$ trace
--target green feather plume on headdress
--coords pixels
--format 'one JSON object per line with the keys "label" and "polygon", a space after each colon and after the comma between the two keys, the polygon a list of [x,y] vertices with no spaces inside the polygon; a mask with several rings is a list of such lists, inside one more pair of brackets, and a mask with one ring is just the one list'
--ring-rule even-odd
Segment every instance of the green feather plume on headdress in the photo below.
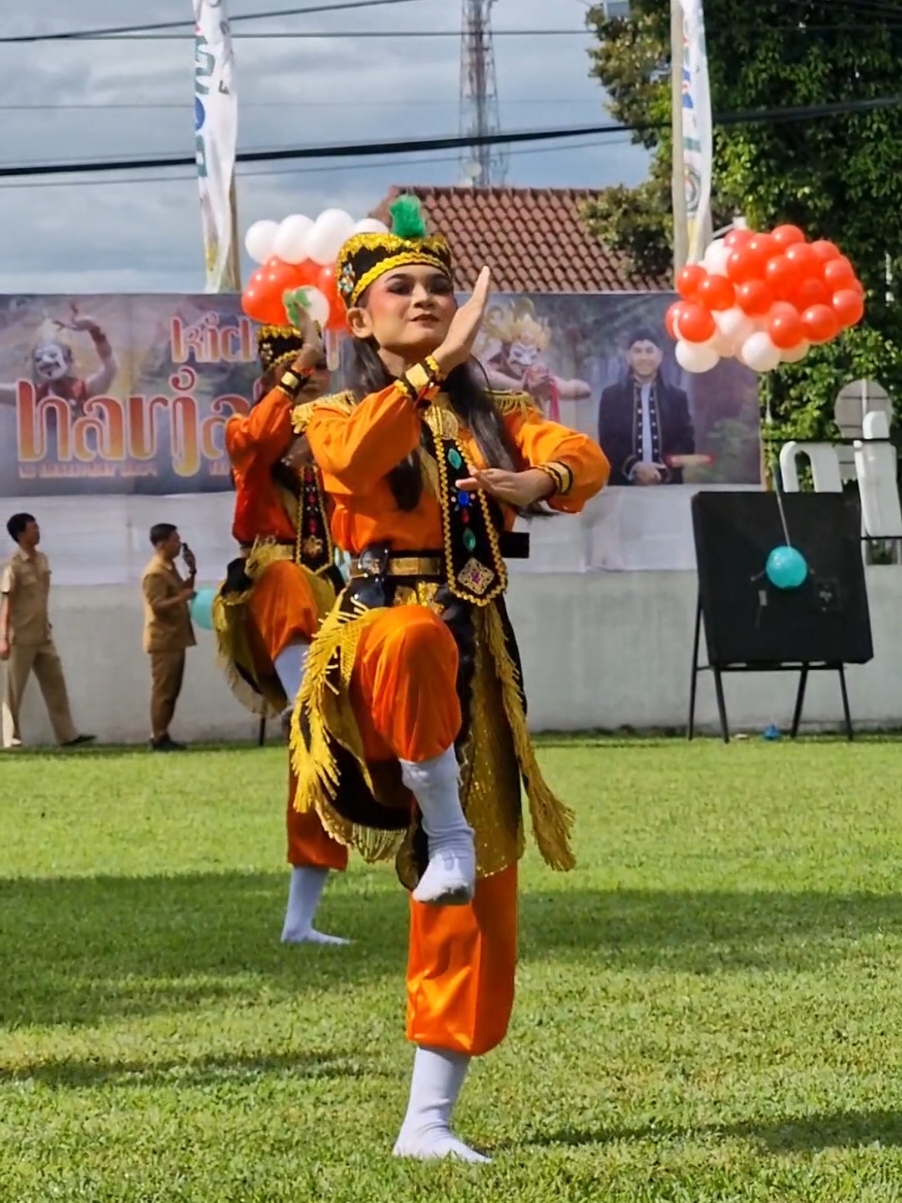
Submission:
{"label": "green feather plume on headdress", "polygon": [[428,234],[420,200],[415,195],[405,194],[398,197],[392,204],[389,209],[391,220],[391,232],[398,237],[408,241],[423,240]]}

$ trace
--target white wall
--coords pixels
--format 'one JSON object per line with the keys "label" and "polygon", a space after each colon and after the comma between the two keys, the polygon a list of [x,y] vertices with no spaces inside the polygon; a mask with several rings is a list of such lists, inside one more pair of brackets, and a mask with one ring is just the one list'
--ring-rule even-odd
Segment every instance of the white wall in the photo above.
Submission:
{"label": "white wall", "polygon": [[[580,574],[521,574],[513,577],[508,603],[522,649],[533,730],[569,730],[682,727],[686,718],[696,585],[694,572],[603,572]],[[142,609],[136,586],[79,587],[55,587],[51,607],[56,639],[65,664],[77,726],[107,742],[138,742],[148,738],[149,665],[141,647]],[[872,664],[848,671],[853,718],[862,725],[902,726],[902,626],[898,619],[902,585],[902,567],[884,566],[867,569],[875,652]],[[186,682],[173,729],[174,735],[192,741],[254,738],[258,724],[232,698],[215,664],[212,634],[198,631],[199,646],[190,653]],[[795,678],[791,674],[727,677],[726,687],[732,729],[760,730],[772,722],[787,728],[794,700]],[[810,724],[833,725],[842,717],[835,674],[815,674],[810,681],[805,717]],[[23,735],[28,744],[50,740],[50,732],[35,682],[31,682],[25,708]],[[698,720],[711,727],[717,719],[709,673],[700,680]]]}

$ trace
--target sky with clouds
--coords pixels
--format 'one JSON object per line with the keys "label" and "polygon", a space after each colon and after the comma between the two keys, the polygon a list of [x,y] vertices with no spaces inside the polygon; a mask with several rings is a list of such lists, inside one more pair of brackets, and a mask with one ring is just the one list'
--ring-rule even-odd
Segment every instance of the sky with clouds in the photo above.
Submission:
{"label": "sky with clouds", "polygon": [[[236,50],[241,150],[458,134],[461,4],[456,0],[417,0],[365,10],[235,24],[235,32],[329,32],[335,37],[256,39],[236,36]],[[196,182],[189,168],[102,177],[66,176],[42,181],[0,180],[0,259],[3,269],[1,292],[202,291],[203,261]],[[193,37],[190,28],[166,39],[0,46],[3,89],[0,101],[0,162],[7,165],[193,153]],[[455,184],[462,178],[457,153],[443,152],[363,160],[246,166],[238,182],[241,229],[255,220],[339,206],[361,217],[378,203],[391,184]],[[495,46],[502,129],[513,130],[605,122],[604,93],[588,73],[590,36],[507,36],[497,33]],[[515,186],[595,187],[640,181],[645,172],[644,152],[617,136],[511,149],[506,182]],[[191,0],[78,0],[30,0],[4,19],[4,34],[17,34],[192,18]],[[494,29],[583,29],[587,5],[581,0],[495,0]],[[291,7],[291,0],[229,0],[230,16]],[[446,31],[450,36],[414,39],[415,30]],[[406,38],[364,36],[408,31]]]}

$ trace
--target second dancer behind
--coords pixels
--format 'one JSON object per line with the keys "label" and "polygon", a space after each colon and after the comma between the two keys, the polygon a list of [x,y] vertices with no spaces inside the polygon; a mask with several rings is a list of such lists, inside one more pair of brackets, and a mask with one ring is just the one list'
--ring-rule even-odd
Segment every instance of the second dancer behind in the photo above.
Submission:
{"label": "second dancer behind", "polygon": [[405,197],[393,207],[392,233],[355,235],[340,252],[335,271],[352,335],[352,389],[304,408],[295,429],[306,433],[334,508],[331,525],[336,544],[353,556],[352,580],[313,642],[295,716],[293,745],[299,781],[295,804],[320,816],[328,833],[373,860],[395,855],[400,879],[411,891],[407,1034],[417,1046],[408,1112],[394,1151],[403,1157],[483,1159],[451,1133],[451,1114],[472,1056],[486,1053],[504,1038],[513,1004],[517,921],[517,862],[523,851],[522,781],[537,845],[551,867],[568,870],[574,864],[569,842],[572,816],[545,784],[528,735],[516,643],[503,602],[508,577],[504,553],[518,552],[513,520],[544,505],[575,514],[608,478],[608,462],[593,440],[543,418],[525,396],[486,391],[469,360],[489,292],[489,272],[483,270],[470,301],[458,309],[446,240],[427,235],[416,201]]}

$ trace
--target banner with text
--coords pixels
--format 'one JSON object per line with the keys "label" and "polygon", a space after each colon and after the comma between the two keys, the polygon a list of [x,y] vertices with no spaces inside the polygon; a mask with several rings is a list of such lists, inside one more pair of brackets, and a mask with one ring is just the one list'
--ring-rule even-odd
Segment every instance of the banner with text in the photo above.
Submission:
{"label": "banner with text", "polygon": [[229,490],[229,465],[223,447],[223,427],[231,414],[248,410],[256,372],[255,325],[242,314],[237,296],[112,296],[0,297],[0,495],[50,497],[62,494],[176,494]]}

